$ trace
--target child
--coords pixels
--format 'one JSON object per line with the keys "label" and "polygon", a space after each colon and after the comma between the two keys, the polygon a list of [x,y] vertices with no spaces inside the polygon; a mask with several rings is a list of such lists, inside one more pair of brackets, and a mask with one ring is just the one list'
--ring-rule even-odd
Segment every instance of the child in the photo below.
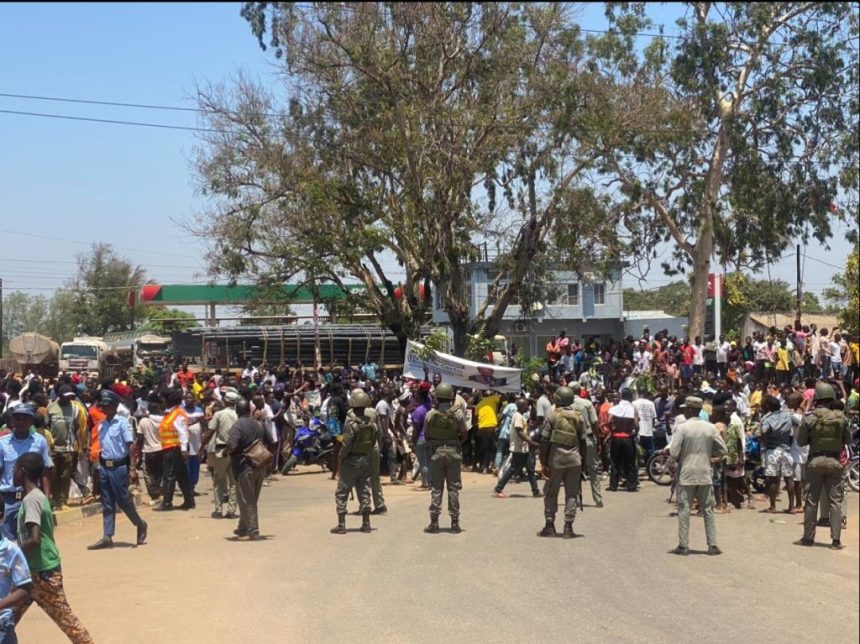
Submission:
{"label": "child", "polygon": [[15,609],[30,598],[32,583],[28,566],[25,557],[18,545],[8,539],[0,533],[0,644],[17,644],[18,640],[15,631]]}
{"label": "child", "polygon": [[93,644],[91,636],[73,613],[66,599],[63,586],[60,558],[53,536],[54,523],[50,502],[38,487],[43,471],[43,459],[39,453],[25,453],[17,459],[14,469],[14,485],[23,487],[25,493],[18,516],[18,540],[29,564],[33,582],[32,599],[20,605],[18,622],[22,617],[33,600],[47,613],[72,642],[83,644]]}

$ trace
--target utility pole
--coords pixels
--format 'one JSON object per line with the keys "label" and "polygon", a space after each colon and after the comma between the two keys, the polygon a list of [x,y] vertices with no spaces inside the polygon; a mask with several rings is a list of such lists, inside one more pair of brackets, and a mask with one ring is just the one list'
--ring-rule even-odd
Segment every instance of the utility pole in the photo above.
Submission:
{"label": "utility pole", "polygon": [[799,330],[801,323],[802,294],[801,273],[801,263],[800,244],[797,244],[796,249],[796,305],[795,328]]}

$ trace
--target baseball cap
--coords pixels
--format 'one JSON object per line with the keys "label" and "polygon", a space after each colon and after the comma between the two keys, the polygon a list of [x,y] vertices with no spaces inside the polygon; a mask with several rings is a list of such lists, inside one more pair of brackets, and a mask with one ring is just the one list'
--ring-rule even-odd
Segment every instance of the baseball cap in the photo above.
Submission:
{"label": "baseball cap", "polygon": [[31,405],[27,404],[23,404],[15,407],[10,412],[11,416],[17,416],[15,415],[34,417],[35,415],[35,409]]}

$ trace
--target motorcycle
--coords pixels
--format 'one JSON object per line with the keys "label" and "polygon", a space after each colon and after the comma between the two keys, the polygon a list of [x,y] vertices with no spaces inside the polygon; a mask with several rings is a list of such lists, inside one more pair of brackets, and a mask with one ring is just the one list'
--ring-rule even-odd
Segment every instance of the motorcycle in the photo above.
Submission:
{"label": "motorcycle", "polygon": [[744,465],[745,471],[745,476],[755,491],[759,493],[764,493],[766,489],[765,470],[762,458],[760,440],[755,436],[747,436],[746,441],[745,461]]}
{"label": "motorcycle", "polygon": [[852,423],[851,430],[853,440],[848,449],[848,469],[846,479],[849,488],[855,492],[860,492],[860,426],[855,418]]}
{"label": "motorcycle", "polygon": [[297,429],[289,456],[280,472],[285,475],[296,465],[300,463],[306,465],[318,465],[323,469],[333,470],[333,462],[334,440],[324,425],[316,418],[310,425],[302,426]]}
{"label": "motorcycle", "polygon": [[674,480],[677,468],[677,464],[669,454],[660,450],[653,453],[646,464],[646,469],[648,477],[652,482],[658,485],[665,486],[670,485]]}

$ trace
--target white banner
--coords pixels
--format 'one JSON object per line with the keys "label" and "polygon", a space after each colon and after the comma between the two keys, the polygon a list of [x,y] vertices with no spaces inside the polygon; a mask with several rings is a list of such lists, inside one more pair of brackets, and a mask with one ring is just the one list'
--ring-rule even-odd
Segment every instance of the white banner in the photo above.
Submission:
{"label": "white banner", "polygon": [[446,353],[436,352],[435,357],[426,361],[418,355],[424,345],[407,340],[404,364],[404,377],[422,381],[425,377],[424,370],[426,366],[430,380],[435,373],[440,373],[443,382],[458,387],[469,389],[493,389],[497,391],[518,393],[521,389],[521,371],[517,369],[469,361]]}

